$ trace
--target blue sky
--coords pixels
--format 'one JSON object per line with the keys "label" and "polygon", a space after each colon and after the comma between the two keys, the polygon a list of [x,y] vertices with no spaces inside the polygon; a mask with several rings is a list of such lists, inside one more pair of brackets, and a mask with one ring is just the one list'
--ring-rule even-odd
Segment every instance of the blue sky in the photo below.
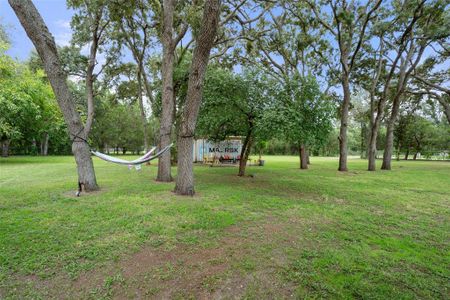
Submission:
{"label": "blue sky", "polygon": [[[66,0],[35,0],[34,3],[56,40],[57,44],[62,45],[67,45],[70,41],[71,35],[70,22],[73,12],[66,7]],[[26,60],[34,47],[26,34],[13,11],[9,5],[7,0],[0,0],[0,22],[6,26],[12,43],[11,48],[6,52],[10,55],[20,60]]]}
{"label": "blue sky", "polygon": [[[73,10],[67,8],[65,0],[35,0],[34,3],[54,37],[57,44],[63,46],[68,45],[71,38],[71,34],[70,21],[73,14]],[[30,53],[34,47],[26,34],[13,11],[9,5],[7,0],[0,0],[0,23],[6,26],[8,32],[12,43],[11,47],[6,53],[19,60],[25,60],[29,57]],[[424,57],[428,56],[433,52],[430,48],[425,53]],[[443,65],[444,69],[448,67],[449,62],[445,62]],[[125,54],[126,60],[131,60],[131,57],[129,57]],[[184,40],[190,39],[189,35]]]}

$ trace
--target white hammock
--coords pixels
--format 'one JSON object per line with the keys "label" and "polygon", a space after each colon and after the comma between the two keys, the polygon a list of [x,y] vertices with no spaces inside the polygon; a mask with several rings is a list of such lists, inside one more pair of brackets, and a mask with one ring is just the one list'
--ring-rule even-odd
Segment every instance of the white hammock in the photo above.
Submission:
{"label": "white hammock", "polygon": [[173,144],[171,144],[166,147],[159,151],[159,152],[152,156],[151,154],[156,150],[156,147],[154,147],[149,151],[145,154],[139,158],[132,161],[130,161],[111,156],[102,153],[97,151],[91,151],[91,153],[99,158],[108,162],[130,166],[131,165],[139,165],[147,162],[157,158],[160,156],[170,148]]}

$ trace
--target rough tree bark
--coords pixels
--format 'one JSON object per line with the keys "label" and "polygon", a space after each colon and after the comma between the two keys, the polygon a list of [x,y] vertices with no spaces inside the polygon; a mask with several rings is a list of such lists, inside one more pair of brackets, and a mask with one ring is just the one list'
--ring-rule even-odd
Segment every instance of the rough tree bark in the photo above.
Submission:
{"label": "rough tree bark", "polygon": [[[159,146],[161,150],[170,144],[171,135],[173,123],[174,107],[173,99],[174,95],[173,84],[174,54],[173,25],[173,17],[175,6],[175,0],[163,0],[163,26],[162,41],[163,49],[162,72],[162,111],[160,121],[160,135]],[[159,159],[158,164],[158,168],[157,181],[168,182],[172,181],[171,170],[171,155],[169,150],[164,153]]]}
{"label": "rough tree bark", "polygon": [[254,123],[250,122],[249,130],[248,131],[245,138],[241,149],[239,165],[238,176],[245,176],[246,168],[248,159],[251,149],[253,142],[253,136],[252,138],[253,132],[253,124]]}
{"label": "rough tree bark", "polygon": [[207,0],[204,5],[203,15],[200,27],[200,31],[196,39],[196,45],[194,50],[188,83],[188,88],[185,106],[182,113],[178,143],[178,173],[176,182],[175,193],[182,195],[188,195],[192,196],[195,192],[194,187],[193,162],[192,154],[193,152],[193,142],[195,129],[202,96],[202,92],[204,77],[208,63],[211,49],[214,43],[218,27],[221,2],[220,0]]}
{"label": "rough tree bark", "polygon": [[343,74],[342,82],[343,90],[343,101],[341,111],[341,121],[339,137],[338,136],[339,142],[339,164],[338,171],[348,171],[347,164],[348,149],[347,144],[347,139],[348,117],[351,94],[348,75]]}
{"label": "rough tree bark", "polygon": [[388,170],[392,169],[391,168],[391,160],[393,148],[394,138],[394,132],[396,120],[397,120],[400,108],[400,97],[396,98],[393,103],[391,115],[388,121],[387,127],[386,130],[386,134],[385,149],[383,155],[383,161],[381,169]]}
{"label": "rough tree bark", "polygon": [[87,137],[79,114],[77,111],[66,81],[66,75],[62,69],[60,63],[56,46],[53,38],[39,13],[35,7],[31,0],[9,0],[9,3],[36,49],[44,64],[45,70],[62,112],[70,134],[73,140],[72,149],[77,166],[79,183],[83,186],[86,191],[98,190],[92,159],[90,153],[89,145],[84,141]]}
{"label": "rough tree bark", "polygon": [[301,144],[299,148],[300,165],[300,169],[308,169],[307,155],[307,151],[306,148],[304,144]]}

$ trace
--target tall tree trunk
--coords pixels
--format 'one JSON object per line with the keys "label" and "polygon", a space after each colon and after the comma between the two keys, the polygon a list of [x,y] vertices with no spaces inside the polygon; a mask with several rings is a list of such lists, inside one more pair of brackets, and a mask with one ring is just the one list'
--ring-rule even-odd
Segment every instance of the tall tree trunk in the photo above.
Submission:
{"label": "tall tree trunk", "polygon": [[57,49],[53,38],[38,11],[30,0],[8,0],[11,6],[15,12],[26,32],[28,36],[32,41],[38,53],[44,64],[45,70],[62,112],[73,142],[72,149],[77,166],[79,183],[87,191],[97,190],[98,186],[96,181],[94,169],[89,146],[86,142],[87,136],[78,111],[77,111],[66,81],[66,75],[60,64]]}
{"label": "tall tree trunk", "polygon": [[251,152],[251,149],[253,145],[253,137],[251,136],[245,148],[245,151],[243,152],[243,156],[241,156],[241,159],[239,163],[239,167],[238,176],[242,177],[245,176],[247,163]]}
{"label": "tall tree trunk", "polygon": [[44,132],[41,140],[40,155],[45,156],[47,156],[48,152],[48,148],[49,136],[48,132]]}
{"label": "tall tree trunk", "polygon": [[253,126],[250,122],[250,126],[245,138],[241,149],[239,165],[238,176],[245,176],[246,167],[252,144],[253,136]]}
{"label": "tall tree trunk", "polygon": [[405,158],[403,159],[408,160],[409,152],[409,147],[408,147],[405,154]]}
{"label": "tall tree trunk", "polygon": [[8,157],[9,155],[9,150],[10,140],[3,140],[2,142],[1,140],[2,148],[2,157]]}
{"label": "tall tree trunk", "polygon": [[86,84],[87,106],[87,117],[85,127],[85,136],[88,137],[91,130],[93,124],[95,111],[94,100],[94,84],[95,78],[94,71],[96,63],[96,59],[98,47],[99,39],[99,23],[102,17],[103,9],[102,9],[97,12],[93,21],[92,38],[90,45],[90,51],[87,70],[86,75]]}
{"label": "tall tree trunk", "polygon": [[413,160],[416,160],[417,159],[418,151],[416,151],[413,157]]}
{"label": "tall tree trunk", "polygon": [[[404,86],[405,76],[407,72],[407,66],[408,60],[403,59],[401,55],[402,51],[398,52],[390,71],[384,86],[383,92],[378,102],[377,109],[377,115],[373,122],[371,130],[371,134],[369,142],[369,164],[368,171],[375,171],[376,150],[376,144],[378,132],[382,120],[384,116],[384,111],[390,90],[390,83],[392,78],[395,73],[396,67],[399,60],[401,60],[399,75],[399,79],[397,85],[396,92],[394,96],[393,106],[397,105],[397,111],[400,103],[400,98],[404,90]],[[385,154],[387,155],[386,150],[383,156],[383,163],[382,170],[385,163]],[[392,155],[392,150],[393,140],[390,145],[390,155]],[[410,50],[408,53],[408,57],[409,59],[412,52]],[[388,140],[385,142],[388,143]],[[392,114],[391,117],[392,120]],[[389,160],[390,163],[390,157]]]}
{"label": "tall tree trunk", "polygon": [[309,148],[305,146],[306,148],[306,152],[305,150],[307,163],[308,165],[312,164],[310,162],[310,153]]}
{"label": "tall tree trunk", "polygon": [[138,66],[137,69],[138,90],[138,99],[140,108],[141,116],[141,120],[143,124],[144,145],[144,153],[148,151],[149,147],[148,138],[148,125],[147,118],[145,113],[145,109],[143,99],[143,90],[142,75],[142,71],[140,66]]}
{"label": "tall tree trunk", "polygon": [[377,115],[377,120],[372,124],[368,146],[368,171],[375,171],[376,169],[376,164],[377,144],[377,138],[380,121],[379,122],[378,117]]}
{"label": "tall tree trunk", "polygon": [[299,148],[300,164],[300,169],[308,169],[307,156],[306,152],[306,148],[304,144],[301,144]]}
{"label": "tall tree trunk", "polygon": [[[368,171],[375,171],[376,169],[377,137],[382,114],[382,109],[384,109],[384,104],[383,99],[379,99],[377,106],[375,95],[377,84],[381,75],[383,64],[383,54],[384,44],[382,36],[380,36],[380,52],[377,64],[377,68],[372,80],[370,91],[370,108],[369,131],[370,129],[367,147]],[[377,117],[374,116],[377,111]]]}
{"label": "tall tree trunk", "polygon": [[415,60],[408,69],[408,64],[411,60],[414,54],[415,46],[411,45],[407,53],[406,58],[401,57],[401,62],[400,66],[399,75],[396,92],[393,100],[392,109],[390,117],[388,121],[387,127],[385,147],[383,155],[383,161],[381,169],[386,170],[391,170],[391,164],[393,148],[394,134],[395,124],[397,120],[399,113],[401,101],[401,98],[404,92],[407,81],[412,71],[419,62],[425,48],[422,45],[417,56]]}
{"label": "tall tree trunk", "polygon": [[[173,99],[174,95],[173,84],[174,55],[173,34],[173,17],[175,6],[175,0],[163,0],[163,26],[162,43],[163,47],[162,82],[162,112],[160,120],[160,137],[159,146],[161,150],[170,144],[171,135],[173,123],[174,107]],[[168,182],[172,181],[171,170],[171,151],[170,149],[160,156],[158,163],[158,168],[157,181]]]}
{"label": "tall tree trunk", "polygon": [[390,118],[389,119],[387,126],[385,146],[385,149],[383,155],[383,161],[381,169],[386,170],[391,170],[392,150],[393,152],[394,135],[395,123],[398,117],[400,104],[400,97],[395,97]]}
{"label": "tall tree trunk", "polygon": [[83,190],[88,192],[98,190],[99,188],[97,184],[93,163],[90,151],[90,147],[83,141],[74,141],[72,144],[72,151],[74,155],[76,162],[77,166],[79,187]]}
{"label": "tall tree trunk", "polygon": [[208,63],[211,49],[215,39],[218,27],[221,2],[220,0],[210,0],[205,2],[202,20],[199,33],[196,39],[196,45],[193,54],[190,72],[185,106],[182,114],[178,141],[178,173],[176,182],[175,193],[182,195],[194,195],[195,191],[194,189],[193,160],[192,154],[193,144],[193,139],[199,110],[201,102],[204,77]]}
{"label": "tall tree trunk", "polygon": [[339,138],[339,166],[338,171],[348,171],[347,164],[348,149],[347,146],[347,137],[348,117],[350,102],[351,93],[350,88],[348,75],[344,73],[342,74],[343,78],[342,77],[343,95],[344,93],[341,114],[341,122]]}

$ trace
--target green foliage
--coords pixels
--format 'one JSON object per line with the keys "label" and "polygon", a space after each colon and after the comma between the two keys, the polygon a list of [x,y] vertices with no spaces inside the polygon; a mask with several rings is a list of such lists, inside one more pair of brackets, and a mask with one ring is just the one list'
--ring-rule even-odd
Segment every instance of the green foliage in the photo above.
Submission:
{"label": "green foliage", "polygon": [[116,148],[120,148],[124,151],[141,151],[143,147],[142,143],[143,139],[143,126],[139,108],[137,103],[133,104],[121,103],[112,104],[105,101],[101,103],[98,115],[96,119],[92,133],[92,141],[95,146],[100,149],[103,149],[111,147]]}
{"label": "green foliage", "polygon": [[265,139],[269,138],[271,134],[267,131],[263,116],[271,109],[271,105],[275,103],[274,96],[268,83],[272,82],[265,74],[255,70],[245,70],[242,75],[233,74],[231,71],[212,66],[208,71],[205,82],[203,99],[197,129],[197,136],[205,136],[212,140],[222,140],[228,136],[246,136],[250,133],[254,139]]}
{"label": "green foliage", "polygon": [[13,141],[18,146],[24,143],[30,145],[34,141],[39,141],[44,133],[51,135],[58,135],[58,132],[64,131],[62,116],[57,106],[53,92],[42,70],[38,70],[34,73],[28,69],[27,65],[23,65],[13,60],[8,56],[4,54],[0,56],[0,72],[3,76],[0,79],[0,139]]}
{"label": "green foliage", "polygon": [[288,141],[298,145],[303,144],[313,146],[319,146],[327,140],[328,135],[332,129],[332,123],[336,108],[331,100],[321,92],[315,79],[310,76],[304,78],[299,76],[285,81],[286,85],[279,84],[277,88],[277,104],[273,110],[267,112],[265,116],[266,119],[265,124],[270,124],[270,127],[265,127],[272,131],[276,131],[278,136],[282,136]]}
{"label": "green foliage", "polygon": [[81,49],[79,46],[70,45],[72,46],[68,46],[62,47],[58,49],[59,56],[63,66],[65,72],[70,75],[82,77],[86,77],[86,68],[88,64],[88,57],[80,53]]}
{"label": "green foliage", "polygon": [[414,114],[409,114],[405,115],[402,115],[395,129],[395,144],[397,151],[415,153],[421,153],[426,155],[426,153],[435,154],[438,152],[446,151],[450,153],[450,126],[444,122],[436,124],[421,116]]}

